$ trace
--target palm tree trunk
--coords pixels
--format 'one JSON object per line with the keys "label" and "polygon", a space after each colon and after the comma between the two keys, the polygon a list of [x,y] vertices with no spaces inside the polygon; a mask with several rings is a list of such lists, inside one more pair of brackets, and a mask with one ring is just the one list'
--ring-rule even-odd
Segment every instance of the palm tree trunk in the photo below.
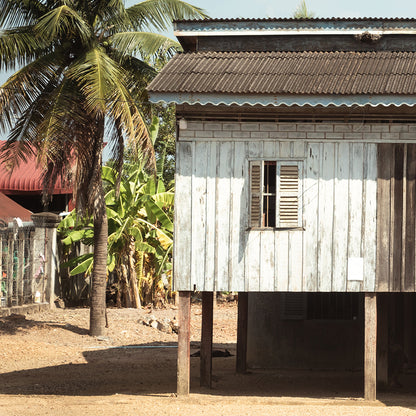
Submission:
{"label": "palm tree trunk", "polygon": [[106,289],[107,275],[108,227],[105,198],[101,173],[102,165],[102,151],[103,145],[104,123],[103,119],[97,119],[92,158],[94,158],[94,171],[91,179],[92,187],[90,191],[94,199],[93,206],[94,238],[94,249],[93,260],[94,262],[92,280],[91,304],[90,315],[90,336],[100,336],[105,335],[106,329]]}
{"label": "palm tree trunk", "polygon": [[101,336],[105,334],[106,318],[105,320],[106,304],[106,291],[107,269],[107,250],[108,228],[106,209],[104,198],[104,194],[101,183],[101,195],[96,203],[94,211],[94,265],[92,283],[90,318],[90,335],[95,336]]}

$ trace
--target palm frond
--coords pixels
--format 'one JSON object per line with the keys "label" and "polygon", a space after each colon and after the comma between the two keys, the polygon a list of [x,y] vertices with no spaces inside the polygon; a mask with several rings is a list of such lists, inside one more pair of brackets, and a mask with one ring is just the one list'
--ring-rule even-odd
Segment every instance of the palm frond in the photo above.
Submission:
{"label": "palm frond", "polygon": [[[140,148],[143,156],[147,161],[148,167],[154,170],[155,166],[155,162],[153,145],[150,139],[146,124],[142,117],[141,113],[125,85],[128,81],[123,82],[123,78],[114,80],[114,86],[113,93],[110,98],[110,106],[108,110],[112,118],[117,121],[117,130],[122,132],[128,143],[134,143],[134,148]],[[128,77],[126,73],[123,74]]]}
{"label": "palm frond", "polygon": [[103,145],[104,125],[104,118],[98,113],[94,118],[90,116],[89,123],[83,126],[82,141],[77,141],[74,155],[76,162],[74,182],[74,198],[76,202],[77,213],[81,216],[91,214],[94,210],[101,181],[102,149]]}
{"label": "palm frond", "polygon": [[15,29],[6,30],[1,33],[0,40],[0,70],[7,71],[25,65],[40,56],[52,51],[52,46],[48,43],[36,38],[31,27],[26,26]]}
{"label": "palm frond", "polygon": [[47,11],[46,5],[42,1],[36,0],[25,1],[17,0],[0,0],[0,24],[3,28],[14,27],[25,25],[29,25],[35,23],[37,19]]}
{"label": "palm frond", "polygon": [[158,53],[171,56],[176,52],[181,49],[180,44],[165,36],[158,34],[147,32],[124,32],[122,33],[117,33],[109,38],[110,41],[113,48],[120,50],[126,55],[131,55],[140,54],[143,58],[148,59]]}
{"label": "palm frond", "polygon": [[146,87],[157,74],[156,70],[146,62],[136,57],[123,54],[115,49],[112,48],[106,51],[119,65],[123,67],[130,76],[127,86],[131,95],[137,103],[143,103],[146,99],[147,96]]}
{"label": "palm frond", "polygon": [[88,24],[77,12],[77,11],[64,4],[64,5],[51,10],[40,18],[34,28],[36,35],[41,39],[45,39],[50,42],[58,38],[63,39],[68,39],[77,36],[85,45],[91,38],[92,30]]}
{"label": "palm frond", "polygon": [[[74,104],[74,99],[69,99],[69,90],[73,91],[75,85],[67,85],[69,82],[63,82],[58,86],[52,81],[38,98],[32,104],[16,123],[9,135],[6,148],[3,149],[2,158],[8,161],[13,166],[19,164],[20,160],[26,160],[27,155],[36,154],[38,164],[44,171],[44,200],[48,199],[49,194],[59,175],[62,180],[70,177],[68,167],[71,160],[71,150],[74,141],[78,138],[75,134],[74,121],[76,114],[77,108]],[[85,123],[85,116],[83,121],[79,121],[80,125]],[[72,109],[69,116],[67,112]],[[72,135],[67,135],[70,130]]]}
{"label": "palm frond", "polygon": [[114,161],[114,168],[116,176],[116,179],[113,185],[115,186],[115,198],[118,199],[120,194],[121,174],[123,166],[125,145],[124,144],[124,138],[120,119],[115,119],[111,130],[111,134],[110,143],[112,144],[111,148],[112,158]]}
{"label": "palm frond", "polygon": [[97,46],[84,54],[67,69],[66,75],[77,84],[84,95],[86,100],[86,108],[89,113],[95,113],[99,112],[104,114],[106,109],[106,104],[108,100],[115,83],[117,83],[117,79],[122,77],[121,71],[117,63],[108,56],[103,48]]}
{"label": "palm frond", "polygon": [[131,26],[131,22],[130,22],[124,6],[124,0],[96,0],[92,2],[91,7],[93,11],[92,15],[96,16],[95,24],[98,24],[101,31],[111,34],[118,30],[125,30]]}
{"label": "palm frond", "polygon": [[140,30],[144,30],[152,28],[156,28],[158,30],[166,30],[170,28],[173,20],[191,19],[200,18],[208,18],[206,12],[202,9],[180,0],[145,0],[127,9],[127,13],[134,27]]}
{"label": "palm frond", "polygon": [[293,14],[293,18],[300,19],[308,19],[313,18],[315,14],[309,10],[306,4],[306,0],[301,0],[301,1],[296,8]]}
{"label": "palm frond", "polygon": [[56,82],[59,70],[59,64],[62,64],[62,56],[56,51],[47,55],[41,57],[21,69],[8,79],[0,88],[0,131],[4,132],[12,128],[15,122],[24,112],[30,108],[33,103],[51,83]]}

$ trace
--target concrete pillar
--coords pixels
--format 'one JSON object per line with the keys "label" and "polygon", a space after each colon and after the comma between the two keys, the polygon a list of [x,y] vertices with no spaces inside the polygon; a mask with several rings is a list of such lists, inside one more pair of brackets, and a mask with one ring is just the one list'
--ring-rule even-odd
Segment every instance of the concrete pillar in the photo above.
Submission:
{"label": "concrete pillar", "polygon": [[49,304],[51,308],[55,306],[55,283],[56,273],[59,263],[57,247],[57,227],[60,221],[60,217],[53,213],[33,213],[31,217],[35,227],[33,247],[33,262],[32,275],[34,280],[39,279],[39,273],[43,272],[44,276],[42,282],[35,285],[33,297],[36,291],[41,291],[41,301]]}

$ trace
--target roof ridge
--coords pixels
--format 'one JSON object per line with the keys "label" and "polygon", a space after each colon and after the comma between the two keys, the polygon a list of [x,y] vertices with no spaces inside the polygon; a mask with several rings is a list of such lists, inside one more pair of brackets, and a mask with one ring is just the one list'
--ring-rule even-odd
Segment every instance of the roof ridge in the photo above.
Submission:
{"label": "roof ridge", "polygon": [[331,17],[298,18],[287,17],[289,18],[279,17],[281,18],[218,18],[196,19],[184,19],[174,20],[173,23],[180,23],[193,22],[198,23],[205,22],[203,23],[214,22],[299,22],[303,21],[312,22],[317,22],[321,21],[328,22],[333,21],[348,22],[352,22],[356,21],[359,22],[370,21],[368,20],[375,21],[389,22],[393,21],[400,22],[400,21],[407,22],[416,22],[416,18],[402,17]]}

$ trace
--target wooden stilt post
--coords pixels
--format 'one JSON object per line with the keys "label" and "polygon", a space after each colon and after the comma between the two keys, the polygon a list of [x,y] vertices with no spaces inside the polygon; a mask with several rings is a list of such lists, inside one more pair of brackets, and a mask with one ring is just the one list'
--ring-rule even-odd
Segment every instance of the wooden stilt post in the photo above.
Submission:
{"label": "wooden stilt post", "polygon": [[213,327],[213,292],[204,292],[202,294],[202,324],[201,339],[200,362],[200,386],[211,388],[212,384],[212,349]]}
{"label": "wooden stilt post", "polygon": [[178,339],[177,375],[177,395],[188,395],[190,390],[190,321],[191,317],[190,302],[191,292],[187,291],[181,291],[179,294],[178,321],[179,324]]}
{"label": "wooden stilt post", "polygon": [[248,311],[248,292],[239,292],[238,297],[238,317],[237,340],[237,346],[236,369],[237,373],[242,373],[246,372],[247,364],[247,333]]}
{"label": "wooden stilt post", "polygon": [[389,294],[388,293],[378,294],[377,305],[377,375],[377,383],[382,386],[388,386],[388,355],[389,333]]}
{"label": "wooden stilt post", "polygon": [[377,344],[377,295],[374,293],[366,293],[365,296],[365,337],[364,360],[364,399],[372,401],[376,400],[376,388]]}

